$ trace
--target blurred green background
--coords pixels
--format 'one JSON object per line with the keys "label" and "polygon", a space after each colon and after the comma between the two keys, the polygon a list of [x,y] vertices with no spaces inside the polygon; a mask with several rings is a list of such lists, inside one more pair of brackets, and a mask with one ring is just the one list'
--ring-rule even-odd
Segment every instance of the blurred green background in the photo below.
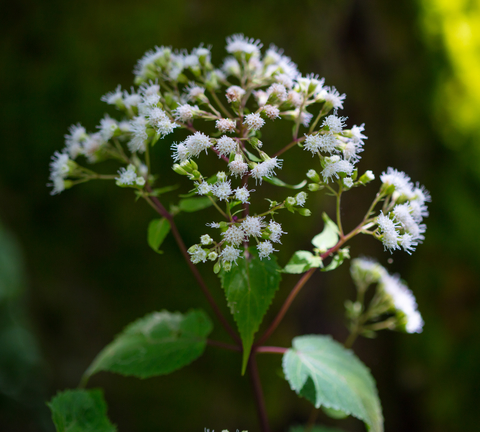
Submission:
{"label": "blurred green background", "polygon": [[[390,272],[400,272],[414,291],[426,324],[422,335],[383,333],[375,340],[359,340],[353,348],[375,376],[383,405],[387,431],[478,431],[480,394],[479,291],[480,247],[480,3],[474,0],[404,0],[396,3],[377,0],[241,1],[175,0],[97,1],[20,0],[3,5],[0,20],[0,71],[2,152],[0,178],[0,431],[49,431],[53,429],[45,403],[59,389],[75,387],[94,356],[128,323],[150,311],[164,309],[185,311],[194,306],[210,311],[171,238],[166,240],[164,256],[155,255],[146,244],[146,227],[155,214],[143,202],[134,203],[133,194],[110,183],[88,183],[51,198],[47,187],[49,158],[55,150],[61,149],[68,126],[79,121],[92,131],[105,112],[115,115],[99,98],[120,84],[126,89],[132,84],[132,67],[145,51],[158,44],[190,49],[202,42],[213,45],[213,60],[218,64],[224,56],[224,37],[239,32],[283,48],[304,73],[316,72],[347,96],[343,115],[349,116],[349,124],[366,123],[367,142],[359,170],[372,169],[378,175],[390,165],[403,170],[430,189],[433,198],[425,241],[411,257],[401,252],[391,255]],[[111,420],[123,431],[149,431],[258,430],[249,380],[239,376],[239,359],[236,354],[209,347],[204,356],[188,367],[171,375],[143,381],[103,373],[93,378],[90,385],[104,387]],[[345,265],[332,274],[317,274],[305,287],[270,343],[287,346],[296,334],[329,333],[342,342],[346,336],[342,302],[355,294]],[[305,421],[311,411],[306,401],[298,399],[279,376],[280,356],[265,355],[258,360],[272,426],[274,431],[286,431],[289,425]],[[286,264],[291,251],[307,247],[311,237],[322,229],[321,210],[332,211],[332,203],[319,193],[308,198],[313,217],[302,219],[280,216],[288,233],[278,255],[280,264]],[[376,185],[347,195],[342,208],[346,226],[353,226],[375,192]],[[280,177],[291,184],[302,180],[312,158],[294,149]],[[383,252],[380,242],[358,237],[352,243],[352,255],[374,255],[386,266],[390,255]],[[166,185],[178,181],[185,191],[189,185],[172,177],[167,144],[155,148],[154,161]],[[177,219],[187,244],[195,243],[204,230],[186,214]],[[282,303],[296,277],[286,276],[268,317]],[[324,416],[318,420],[354,431],[365,430],[360,422],[350,419],[334,423]],[[218,282],[205,264],[201,269],[219,302],[223,303]],[[280,148],[286,138],[272,130],[266,134],[273,148]],[[208,210],[193,216],[205,222],[213,220],[214,213]],[[213,338],[229,341],[218,324]]]}

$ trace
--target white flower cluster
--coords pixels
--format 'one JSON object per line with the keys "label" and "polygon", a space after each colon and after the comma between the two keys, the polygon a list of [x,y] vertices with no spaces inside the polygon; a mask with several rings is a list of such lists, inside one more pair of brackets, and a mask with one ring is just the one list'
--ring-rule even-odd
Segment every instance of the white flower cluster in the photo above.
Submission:
{"label": "white flower cluster", "polygon": [[426,225],[422,223],[424,217],[428,216],[428,211],[426,203],[430,201],[430,196],[427,190],[418,184],[414,185],[409,177],[403,172],[398,171],[392,168],[388,168],[387,172],[382,173],[381,180],[383,184],[383,188],[386,193],[391,193],[391,202],[385,215],[382,211],[376,220],[379,233],[378,235],[384,245],[385,249],[392,251],[403,248],[409,254],[415,250],[416,246],[424,240],[424,234],[426,229]]}
{"label": "white flower cluster", "polygon": [[119,177],[116,178],[116,184],[119,186],[138,186],[143,187],[145,184],[145,178],[136,174],[136,168],[133,164],[129,164],[127,168],[123,167],[118,171]]}
{"label": "white flower cluster", "polygon": [[398,275],[390,275],[386,269],[374,260],[366,258],[358,258],[352,260],[351,271],[352,277],[356,284],[365,288],[374,283],[378,283],[378,292],[379,298],[374,307],[377,309],[369,312],[378,317],[386,313],[395,312],[397,320],[396,324],[398,328],[403,329],[409,333],[421,333],[424,322],[418,310],[416,299],[413,294],[406,285],[402,283]]}

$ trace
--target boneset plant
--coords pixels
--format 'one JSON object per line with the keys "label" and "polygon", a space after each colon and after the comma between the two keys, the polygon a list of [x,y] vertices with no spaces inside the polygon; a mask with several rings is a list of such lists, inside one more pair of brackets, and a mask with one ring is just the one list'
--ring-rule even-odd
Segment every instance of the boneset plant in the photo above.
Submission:
{"label": "boneset plant", "polygon": [[[358,225],[350,231],[344,231],[340,212],[342,196],[375,180],[373,171],[357,169],[364,144],[364,125],[347,127],[345,118],[338,115],[346,97],[314,75],[301,76],[295,64],[273,45],[262,55],[260,42],[238,34],[226,39],[228,56],[219,69],[212,65],[210,48],[201,46],[189,52],[160,47],[146,53],[134,69],[136,87],[123,92],[120,87],[101,98],[120,112],[118,121],[106,115],[95,133],[89,133],[80,125],[71,126],[64,149],[54,154],[51,166],[52,195],[92,179],[110,180],[145,201],[159,216],[148,227],[148,243],[157,252],[166,236],[172,234],[221,327],[231,336],[231,344],[208,339],[213,324],[206,312],[196,309],[184,313],[163,311],[151,313],[131,324],[101,351],[84,374],[79,389],[61,392],[49,403],[57,430],[115,430],[106,416],[106,407],[100,390],[85,390],[89,377],[103,370],[143,378],[170,373],[198,359],[208,345],[237,351],[242,360],[240,374],[250,374],[262,432],[269,430],[256,359],[257,353],[281,354],[284,376],[294,391],[336,419],[350,415],[362,420],[370,431],[383,431],[383,418],[375,384],[369,371],[350,349],[357,336],[373,337],[381,328],[413,333],[422,331],[423,323],[413,295],[403,282],[371,258],[354,258],[351,264],[351,275],[357,289],[357,299],[345,302],[350,336],[342,344],[325,335],[307,335],[294,337],[291,348],[265,345],[288,310],[292,301],[315,271],[333,271],[349,258],[348,240],[360,234],[372,236],[382,242],[386,251],[402,250],[410,254],[423,239],[429,194],[422,186],[414,185],[406,174],[389,167],[380,176],[380,186],[366,212],[358,215]],[[336,200],[336,214],[331,218],[324,213],[318,224],[324,230],[312,237],[312,250],[292,251],[290,260],[282,269],[274,255],[288,229],[275,219],[280,212],[290,212],[292,221],[312,215],[305,205],[324,192]],[[179,140],[172,145],[172,175],[186,176],[192,185],[175,204],[167,208],[161,195],[174,191],[164,174],[158,177],[151,156],[155,145],[162,145],[162,138],[175,133]],[[196,216],[192,219],[205,227],[205,232],[194,245],[185,245],[174,221],[179,212],[195,212],[211,206],[218,210],[218,219],[212,221]],[[290,186],[279,178],[286,151],[306,151],[314,157],[302,171],[306,176],[300,184]],[[257,334],[262,320],[280,285],[282,272],[300,275],[279,311],[263,333]],[[283,143],[262,141],[261,131],[285,121],[292,124],[292,137]],[[222,314],[210,292],[222,288],[237,328]],[[118,173],[101,174],[87,167],[112,158],[119,163]],[[280,187],[282,199],[255,200],[257,190],[269,191]],[[219,286],[207,287],[199,271],[212,271],[219,276]],[[212,158],[223,162],[223,170],[216,172],[208,163]]]}

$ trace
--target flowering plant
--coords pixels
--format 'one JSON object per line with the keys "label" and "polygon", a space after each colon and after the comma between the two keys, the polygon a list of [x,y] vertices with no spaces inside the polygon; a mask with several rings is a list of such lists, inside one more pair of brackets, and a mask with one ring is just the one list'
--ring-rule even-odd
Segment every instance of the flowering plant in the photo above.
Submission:
{"label": "flowering plant", "polygon": [[[371,431],[383,431],[383,418],[375,384],[370,372],[349,348],[358,336],[372,337],[381,329],[419,333],[424,325],[413,295],[397,275],[392,275],[372,258],[354,258],[351,264],[351,275],[357,290],[357,299],[345,302],[350,334],[344,345],[324,335],[296,336],[290,348],[264,345],[303,286],[316,270],[332,271],[350,257],[347,242],[358,234],[370,235],[382,242],[386,251],[401,249],[410,254],[424,238],[429,193],[422,186],[414,185],[407,175],[390,167],[380,175],[381,185],[370,206],[353,230],[345,232],[340,213],[342,195],[375,180],[372,170],[359,171],[357,167],[364,144],[364,125],[347,128],[346,118],[338,115],[346,97],[314,75],[301,76],[295,64],[273,45],[262,55],[262,43],[239,34],[226,39],[228,56],[220,69],[212,66],[210,49],[201,45],[190,52],[161,47],[147,52],[134,68],[136,86],[130,92],[119,88],[101,98],[121,111],[120,121],[105,115],[96,133],[89,133],[80,125],[71,126],[64,150],[54,154],[51,166],[52,195],[78,184],[95,179],[112,180],[120,187],[130,189],[160,215],[148,227],[148,243],[157,252],[170,231],[218,320],[232,339],[231,345],[208,339],[213,323],[204,311],[197,309],[184,313],[163,311],[151,313],[129,325],[112,343],[102,350],[84,374],[79,390],[61,392],[49,403],[57,430],[63,430],[74,421],[84,422],[84,429],[112,430],[100,390],[84,390],[90,376],[104,370],[143,378],[170,373],[198,359],[208,345],[238,351],[242,358],[241,372],[251,376],[262,432],[269,429],[256,360],[257,353],[282,354],[284,376],[294,391],[335,418],[351,415],[363,421]],[[305,204],[323,190],[336,199],[335,222],[324,212],[324,229],[312,238],[313,249],[296,251],[282,269],[275,256],[285,232],[276,215],[287,210],[294,217],[307,217],[312,214]],[[167,210],[160,197],[176,188],[160,182],[150,158],[154,146],[170,134],[178,134],[178,141],[172,145],[173,171],[191,181],[191,190]],[[206,223],[205,232],[196,244],[186,246],[173,220],[179,212],[195,212],[212,206],[218,210],[218,220]],[[281,172],[284,152],[299,148],[317,158],[304,171],[307,177],[298,185],[288,185],[277,176]],[[301,275],[272,322],[260,336],[256,335],[281,282],[281,272]],[[215,302],[197,267],[206,264],[217,274],[236,326],[236,331]],[[292,138],[282,149],[262,139],[261,130],[281,121],[292,122]],[[92,165],[112,158],[121,164],[117,173],[101,174],[76,162],[82,159]],[[265,203],[255,202],[256,190],[273,187],[296,191]],[[223,170],[212,170],[209,156],[223,164]]]}

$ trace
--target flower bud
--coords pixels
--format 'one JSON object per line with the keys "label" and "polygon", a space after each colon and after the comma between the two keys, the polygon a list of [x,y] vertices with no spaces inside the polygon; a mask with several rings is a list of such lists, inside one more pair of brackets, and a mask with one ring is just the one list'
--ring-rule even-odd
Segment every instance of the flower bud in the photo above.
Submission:
{"label": "flower bud", "polygon": [[315,170],[311,169],[306,173],[307,178],[308,178],[314,182],[318,182],[320,181],[320,177],[318,173]]}
{"label": "flower bud", "polygon": [[313,192],[317,191],[321,189],[321,186],[319,184],[315,183],[312,183],[308,184],[308,187],[309,191]]}
{"label": "flower bud", "polygon": [[216,252],[213,251],[211,252],[207,255],[208,260],[213,261],[215,261],[217,259],[218,255]]}
{"label": "flower bud", "polygon": [[302,209],[298,209],[298,213],[301,215],[306,217],[311,216],[311,211],[308,209],[300,208]]}
{"label": "flower bud", "polygon": [[375,176],[371,170],[368,170],[360,177],[359,182],[363,185],[364,185],[374,180],[375,178]]}
{"label": "flower bud", "polygon": [[222,264],[223,268],[226,272],[230,271],[232,266],[231,262],[227,261],[224,261]]}
{"label": "flower bud", "polygon": [[208,245],[212,243],[213,239],[207,234],[200,236],[201,245]]}

